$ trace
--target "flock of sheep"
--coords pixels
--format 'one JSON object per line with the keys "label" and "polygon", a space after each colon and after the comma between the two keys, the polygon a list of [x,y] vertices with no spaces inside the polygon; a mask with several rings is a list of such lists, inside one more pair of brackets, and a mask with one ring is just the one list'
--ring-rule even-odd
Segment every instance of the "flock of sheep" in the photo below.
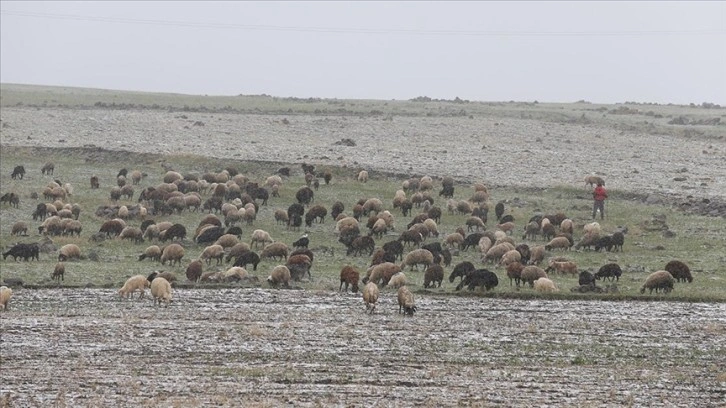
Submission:
{"label": "flock of sheep", "polygon": [[[435,194],[433,177],[406,179],[394,195],[389,208],[380,197],[359,199],[347,212],[343,201],[332,202],[329,216],[335,220],[334,235],[350,257],[369,256],[372,260],[364,273],[347,263],[340,271],[340,290],[358,292],[359,282],[363,284],[362,295],[367,311],[374,312],[382,287],[396,288],[400,313],[412,315],[417,309],[404,271],[423,268],[423,288],[440,287],[445,277],[444,268],[451,266],[452,258],[469,250],[479,251],[481,264],[492,269],[503,267],[511,285],[527,285],[537,292],[555,292],[559,290],[547,273],[578,275],[579,286],[572,291],[601,292],[597,280],[618,280],[622,273],[618,264],[605,264],[594,274],[579,268],[573,260],[562,255],[545,257],[558,251],[565,255],[567,250],[622,251],[625,231],[603,232],[597,221],[584,225],[582,236],[575,240],[576,224],[562,212],[533,216],[524,224],[522,242],[515,242],[516,221],[500,202],[493,206],[487,186],[477,182],[469,199],[454,200],[454,180],[448,176],[441,179],[441,190]],[[259,184],[230,167],[217,172],[183,174],[168,168],[159,184],[142,189],[135,205],[117,205],[122,198],[133,199],[135,189],[147,175],[137,170],[121,170],[108,197],[115,204],[98,207],[93,215],[104,220],[98,232],[90,235],[91,242],[113,239],[152,243],[137,258],[181,267],[189,249],[196,244],[202,251],[186,265],[186,278],[192,282],[254,282],[258,278],[246,270],[250,264],[255,272],[260,261],[282,262],[272,267],[267,281],[272,287],[289,286],[291,282],[310,278],[315,254],[308,248],[310,241],[307,233],[290,245],[274,240],[269,232],[254,228],[248,244],[242,241],[242,226],[253,226],[261,209],[270,199],[279,197],[283,181],[290,178],[290,168],[283,168]],[[83,229],[79,219],[80,205],[69,203],[75,191],[72,185],[55,180],[48,183],[42,191],[43,198],[53,201],[38,204],[31,217],[41,223],[37,230],[48,241],[57,236],[80,236]],[[328,185],[333,175],[328,171],[316,173],[313,165],[303,164],[306,184],[295,193],[296,202],[285,209],[274,209],[274,221],[290,230],[300,230],[303,219],[308,229],[315,223],[323,223],[329,212],[324,204],[315,202],[315,192],[320,186],[319,177]],[[129,278],[118,293],[123,299],[138,291],[142,298],[148,287],[156,304],[172,302],[172,285],[177,279],[175,274],[154,272],[148,276],[138,275]],[[448,282],[462,279],[456,288],[491,290],[500,283],[496,273],[465,261],[453,266]],[[693,281],[688,265],[675,260],[647,277],[640,291],[671,292],[676,281]],[[64,280],[66,261],[84,259],[79,245],[67,244],[58,249],[58,259],[51,276],[54,280]],[[42,243],[18,243],[3,253],[3,258],[37,260]],[[183,212],[205,212],[193,233],[184,225],[163,220],[165,216]],[[438,230],[443,212],[466,216],[466,222],[447,235]],[[396,232],[395,210],[412,219],[403,231]],[[13,226],[11,235],[27,235],[28,221],[18,221]],[[0,290],[0,306],[5,309],[13,291],[3,286]],[[221,266],[235,259],[232,266],[224,271],[215,270],[204,272],[204,264]],[[496,216],[496,229],[487,229],[491,206]],[[359,183],[368,183],[369,173],[361,170],[356,179]],[[53,175],[54,165],[48,162],[42,169],[42,175]],[[22,180],[25,167],[17,166],[12,177]],[[100,188],[99,178],[95,175],[90,178],[90,189]],[[584,181],[591,186],[601,180],[589,175]],[[527,245],[539,239],[545,240],[541,245]],[[385,237],[395,237],[387,242],[376,244]]]}

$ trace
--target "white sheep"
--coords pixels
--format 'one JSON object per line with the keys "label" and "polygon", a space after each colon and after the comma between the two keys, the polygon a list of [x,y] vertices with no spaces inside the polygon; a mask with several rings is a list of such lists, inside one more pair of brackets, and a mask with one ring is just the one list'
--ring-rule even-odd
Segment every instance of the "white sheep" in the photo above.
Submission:
{"label": "white sheep", "polygon": [[553,281],[547,278],[541,277],[534,281],[534,290],[538,292],[557,292],[558,290]]}
{"label": "white sheep", "polygon": [[169,303],[172,301],[171,286],[168,280],[162,277],[157,277],[151,282],[150,289],[155,303],[161,305],[162,300],[166,305],[168,307]]}
{"label": "white sheep", "polygon": [[363,171],[360,171],[357,177],[358,181],[363,183],[367,183],[368,179],[368,172],[365,170],[361,170]]}
{"label": "white sheep", "polygon": [[143,298],[145,293],[145,288],[151,286],[146,276],[140,275],[137,275],[130,277],[119,291],[120,298],[126,298],[131,296],[134,291],[139,291],[140,293],[139,299]]}
{"label": "white sheep", "polygon": [[199,259],[206,261],[207,265],[211,265],[212,258],[217,260],[217,265],[220,265],[223,261],[224,253],[225,255],[224,249],[221,245],[215,244],[206,247],[200,255]]}
{"label": "white sheep", "polygon": [[6,286],[0,286],[0,310],[7,310],[9,307],[9,302],[12,296],[12,289]]}
{"label": "white sheep", "polygon": [[405,285],[406,285],[407,281],[406,275],[402,272],[398,272],[392,276],[388,283],[388,285],[394,288],[399,288]]}

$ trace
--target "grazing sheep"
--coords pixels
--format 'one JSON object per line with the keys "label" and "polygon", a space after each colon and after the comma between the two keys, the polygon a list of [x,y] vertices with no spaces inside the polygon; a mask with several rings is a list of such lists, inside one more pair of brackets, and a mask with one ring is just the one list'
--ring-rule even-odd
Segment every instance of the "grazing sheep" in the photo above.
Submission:
{"label": "grazing sheep", "polygon": [[63,262],[58,262],[55,266],[51,278],[59,282],[64,279],[65,270],[65,266]]}
{"label": "grazing sheep", "polygon": [[367,171],[365,170],[363,170],[358,173],[357,180],[362,183],[367,183],[368,179],[369,176]]}
{"label": "grazing sheep", "polygon": [[572,245],[570,241],[565,237],[555,237],[547,244],[544,247],[545,250],[550,251],[555,249],[568,250]]}
{"label": "grazing sheep", "polygon": [[244,267],[249,264],[253,264],[253,271],[256,271],[257,266],[260,261],[260,256],[254,251],[249,250],[237,256],[233,266]]}
{"label": "grazing sheep", "polygon": [[588,271],[581,271],[579,274],[578,278],[578,282],[580,286],[593,285],[594,287],[595,283],[595,278],[593,274]]}
{"label": "grazing sheep", "polygon": [[449,283],[453,283],[456,277],[461,277],[462,279],[468,274],[476,269],[472,263],[467,261],[463,261],[455,266],[449,278]]}
{"label": "grazing sheep", "polygon": [[169,281],[162,277],[155,277],[151,283],[150,286],[151,293],[155,304],[161,305],[162,301],[164,302],[167,307],[172,300],[171,287]]}
{"label": "grazing sheep", "polygon": [[355,294],[358,290],[358,283],[360,275],[358,271],[352,266],[346,265],[341,269],[340,276],[340,286],[339,290],[343,290],[343,284],[345,284],[345,291],[347,292],[349,285],[351,286],[351,292]]}
{"label": "grazing sheep", "polygon": [[320,205],[316,205],[311,207],[305,215],[305,222],[307,227],[311,227],[313,222],[317,221],[319,223],[324,223],[325,216],[327,215],[327,210],[324,206]]}
{"label": "grazing sheep", "polygon": [[620,231],[618,231],[614,233],[613,232],[612,237],[613,251],[615,252],[619,251],[622,252],[623,250],[624,238],[624,233]]}
{"label": "grazing sheep", "polygon": [[210,271],[202,274],[199,280],[200,283],[220,283],[224,280],[224,276],[223,272],[219,271]]}
{"label": "grazing sheep", "polygon": [[510,287],[512,284],[513,280],[519,288],[521,281],[521,276],[522,270],[526,267],[521,263],[515,261],[506,266],[507,276],[510,280]]}
{"label": "grazing sheep", "polygon": [[207,225],[198,230],[199,232],[195,239],[198,244],[210,244],[216,242],[220,238],[225,235],[225,230],[223,226]]}
{"label": "grazing sheep", "polygon": [[224,281],[229,282],[234,282],[245,281],[250,278],[245,268],[236,266],[233,266],[223,273],[223,277]]}
{"label": "grazing sheep", "polygon": [[271,258],[276,260],[278,258],[283,261],[287,259],[288,252],[288,248],[286,244],[279,242],[274,242],[264,247],[260,254],[260,258],[263,259]]}
{"label": "grazing sheep", "polygon": [[[515,256],[513,252],[510,258],[517,257],[521,257],[518,251],[515,250],[514,245],[507,242],[497,244],[491,247],[482,258],[482,262],[485,263],[489,261],[493,263],[501,262],[504,255],[511,251],[517,252]],[[517,258],[512,260],[518,260]]]}
{"label": "grazing sheep", "polygon": [[597,273],[595,273],[594,278],[597,280],[604,279],[602,280],[608,279],[611,281],[615,280],[619,281],[619,277],[622,275],[622,271],[619,265],[615,263],[609,263],[600,267]]}
{"label": "grazing sheep", "polygon": [[136,275],[129,278],[118,292],[121,298],[125,298],[130,297],[133,292],[138,291],[140,292],[139,300],[143,298],[145,293],[145,288],[150,287],[150,282],[148,281],[146,276],[140,275]]}
{"label": "grazing sheep", "polygon": [[247,252],[251,250],[249,244],[243,242],[239,242],[230,249],[225,259],[225,262],[229,263],[232,258],[236,258]]}
{"label": "grazing sheep", "polygon": [[406,275],[402,272],[397,272],[392,276],[388,282],[388,286],[390,286],[397,289],[405,285],[406,285],[407,281]]}
{"label": "grazing sheep", "polygon": [[430,267],[434,262],[433,254],[429,250],[423,249],[415,249],[407,254],[404,259],[400,266],[402,270],[407,266],[409,266],[412,271],[415,266],[418,271],[418,265],[422,265],[426,268]]}
{"label": "grazing sheep", "polygon": [[206,247],[200,255],[199,259],[206,261],[207,265],[211,265],[212,259],[217,259],[217,265],[222,264],[224,255],[225,255],[224,248],[220,245],[211,245]]}
{"label": "grazing sheep", "polygon": [[487,292],[498,285],[498,278],[496,274],[486,269],[479,269],[472,271],[465,276],[456,288],[457,291],[462,289],[466,285],[471,292],[478,286],[484,287]]}
{"label": "grazing sheep", "polygon": [[172,226],[165,230],[160,232],[159,239],[163,242],[170,240],[176,240],[174,239],[182,240],[186,237],[187,233],[186,228],[181,224],[177,223],[172,225]]}
{"label": "grazing sheep", "polygon": [[131,240],[136,243],[141,243],[145,241],[143,237],[144,233],[140,228],[128,226],[123,229],[119,235],[119,238],[122,240],[126,239]]}
{"label": "grazing sheep", "polygon": [[557,292],[558,290],[553,281],[547,278],[539,278],[535,280],[533,286],[535,291],[540,292],[544,292],[548,293]]}
{"label": "grazing sheep", "polygon": [[79,247],[75,244],[66,244],[60,248],[59,252],[58,261],[64,261],[76,259],[81,259],[81,252]]}
{"label": "grazing sheep", "polygon": [[375,309],[376,305],[379,295],[379,290],[377,285],[373,282],[368,282],[363,289],[363,298],[366,309],[372,314]]}
{"label": "grazing sheep", "polygon": [[449,247],[452,248],[459,247],[463,244],[464,240],[464,236],[457,232],[453,232],[455,233],[448,234],[444,239],[445,244]]}
{"label": "grazing sheep", "polygon": [[27,236],[28,224],[22,221],[18,221],[13,224],[11,232],[11,236]]}
{"label": "grazing sheep", "polygon": [[251,246],[258,248],[261,244],[263,247],[268,243],[274,243],[274,241],[271,237],[269,233],[260,229],[258,229],[253,231],[251,238]]}
{"label": "grazing sheep", "polygon": [[584,225],[583,229],[584,235],[588,235],[599,236],[601,232],[601,227],[599,223],[597,222],[594,222]]}
{"label": "grazing sheep", "polygon": [[90,188],[93,189],[97,189],[101,186],[100,185],[98,176],[94,175],[90,177]]}
{"label": "grazing sheep", "polygon": [[429,286],[433,288],[435,283],[439,284],[436,286],[440,288],[444,278],[444,271],[442,265],[434,264],[427,268],[424,275],[424,288],[428,288]]}
{"label": "grazing sheep", "polygon": [[522,269],[521,273],[521,277],[520,277],[522,284],[529,284],[532,288],[535,280],[542,278],[548,278],[546,272],[541,268],[537,266],[533,265],[529,265]]}
{"label": "grazing sheep", "polygon": [[203,262],[197,259],[190,262],[186,269],[186,275],[187,279],[191,282],[197,282],[201,278],[203,271]]}
{"label": "grazing sheep", "polygon": [[645,289],[649,289],[649,293],[652,294],[654,288],[657,294],[661,288],[664,293],[669,293],[673,288],[675,280],[671,274],[667,271],[663,270],[660,270],[653,273],[648,276],[640,291],[641,294],[645,293]]}
{"label": "grazing sheep", "polygon": [[689,267],[681,261],[677,260],[672,260],[667,263],[664,270],[670,273],[677,282],[682,281],[691,283],[693,280]]}
{"label": "grazing sheep", "polygon": [[564,219],[560,224],[560,232],[565,233],[573,234],[574,232],[574,222],[570,219]]}
{"label": "grazing sheep", "polygon": [[287,260],[285,265],[290,271],[291,275],[291,279],[295,281],[300,281],[307,274],[310,279],[311,277],[310,269],[312,265],[312,261],[307,255],[303,254],[298,254],[296,255],[291,255]]}
{"label": "grazing sheep", "polygon": [[159,277],[161,277],[165,279],[171,283],[176,282],[177,278],[175,274],[174,273],[169,271],[164,271],[166,272],[161,272],[156,275]]}
{"label": "grazing sheep", "polygon": [[184,248],[180,245],[176,243],[173,243],[163,248],[162,253],[160,259],[162,265],[166,265],[165,264],[168,260],[172,266],[176,264],[181,264],[181,260],[185,253]]}
{"label": "grazing sheep", "polygon": [[219,238],[215,241],[215,245],[219,245],[226,249],[227,248],[231,248],[238,244],[240,242],[237,236],[232,234],[225,234]]}
{"label": "grazing sheep", "polygon": [[12,296],[12,289],[6,286],[0,286],[0,310],[7,310],[9,307],[9,303]]}
{"label": "grazing sheep", "polygon": [[564,274],[568,273],[574,275],[578,274],[577,266],[574,262],[570,261],[556,261],[555,259],[551,259],[548,267],[546,270],[546,272],[554,271],[560,274]]}
{"label": "grazing sheep", "polygon": [[598,238],[596,242],[595,241],[594,249],[596,252],[600,252],[603,248],[604,249],[609,253],[612,249],[614,244],[613,243],[612,237],[610,235],[606,235]]}
{"label": "grazing sheep", "polygon": [[367,270],[367,276],[362,279],[363,283],[373,282],[379,284],[383,287],[389,284],[390,279],[397,273],[401,272],[401,268],[397,264],[389,262],[383,262],[383,263],[376,265],[372,267]]}
{"label": "grazing sheep", "polygon": [[412,316],[416,310],[413,294],[410,292],[406,286],[401,286],[397,292],[397,298],[399,306],[399,314],[403,312],[405,316],[408,315]]}
{"label": "grazing sheep", "polygon": [[289,287],[289,282],[291,278],[290,270],[286,266],[282,265],[277,265],[272,271],[270,275],[267,279],[267,282],[273,287],[277,287],[281,284],[285,286],[285,287]]}
{"label": "grazing sheep", "polygon": [[475,232],[466,236],[462,245],[461,244],[461,249],[462,251],[466,251],[469,247],[476,247],[479,245],[479,241],[485,236],[484,233],[479,232]]}

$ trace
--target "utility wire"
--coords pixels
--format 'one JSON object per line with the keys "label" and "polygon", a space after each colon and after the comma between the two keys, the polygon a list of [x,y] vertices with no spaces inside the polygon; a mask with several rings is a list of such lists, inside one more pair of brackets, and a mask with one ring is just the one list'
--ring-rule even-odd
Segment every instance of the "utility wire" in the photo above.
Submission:
{"label": "utility wire", "polygon": [[393,34],[416,35],[467,36],[499,36],[503,37],[550,36],[574,37],[595,36],[653,36],[676,35],[726,35],[726,27],[719,29],[691,30],[659,30],[597,31],[531,31],[487,30],[439,30],[395,29],[349,28],[261,25],[245,24],[211,23],[184,21],[176,21],[114,17],[104,17],[32,12],[11,10],[0,10],[0,15],[64,20],[129,24],[177,27],[265,31],[327,33],[350,34]]}

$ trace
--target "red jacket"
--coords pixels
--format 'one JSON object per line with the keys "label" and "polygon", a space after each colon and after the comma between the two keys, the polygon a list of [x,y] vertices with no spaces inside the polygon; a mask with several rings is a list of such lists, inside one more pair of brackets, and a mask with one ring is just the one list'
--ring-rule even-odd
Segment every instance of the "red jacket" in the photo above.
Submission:
{"label": "red jacket", "polygon": [[608,196],[606,191],[604,187],[602,186],[598,186],[594,189],[593,194],[593,196],[596,201],[604,201]]}

